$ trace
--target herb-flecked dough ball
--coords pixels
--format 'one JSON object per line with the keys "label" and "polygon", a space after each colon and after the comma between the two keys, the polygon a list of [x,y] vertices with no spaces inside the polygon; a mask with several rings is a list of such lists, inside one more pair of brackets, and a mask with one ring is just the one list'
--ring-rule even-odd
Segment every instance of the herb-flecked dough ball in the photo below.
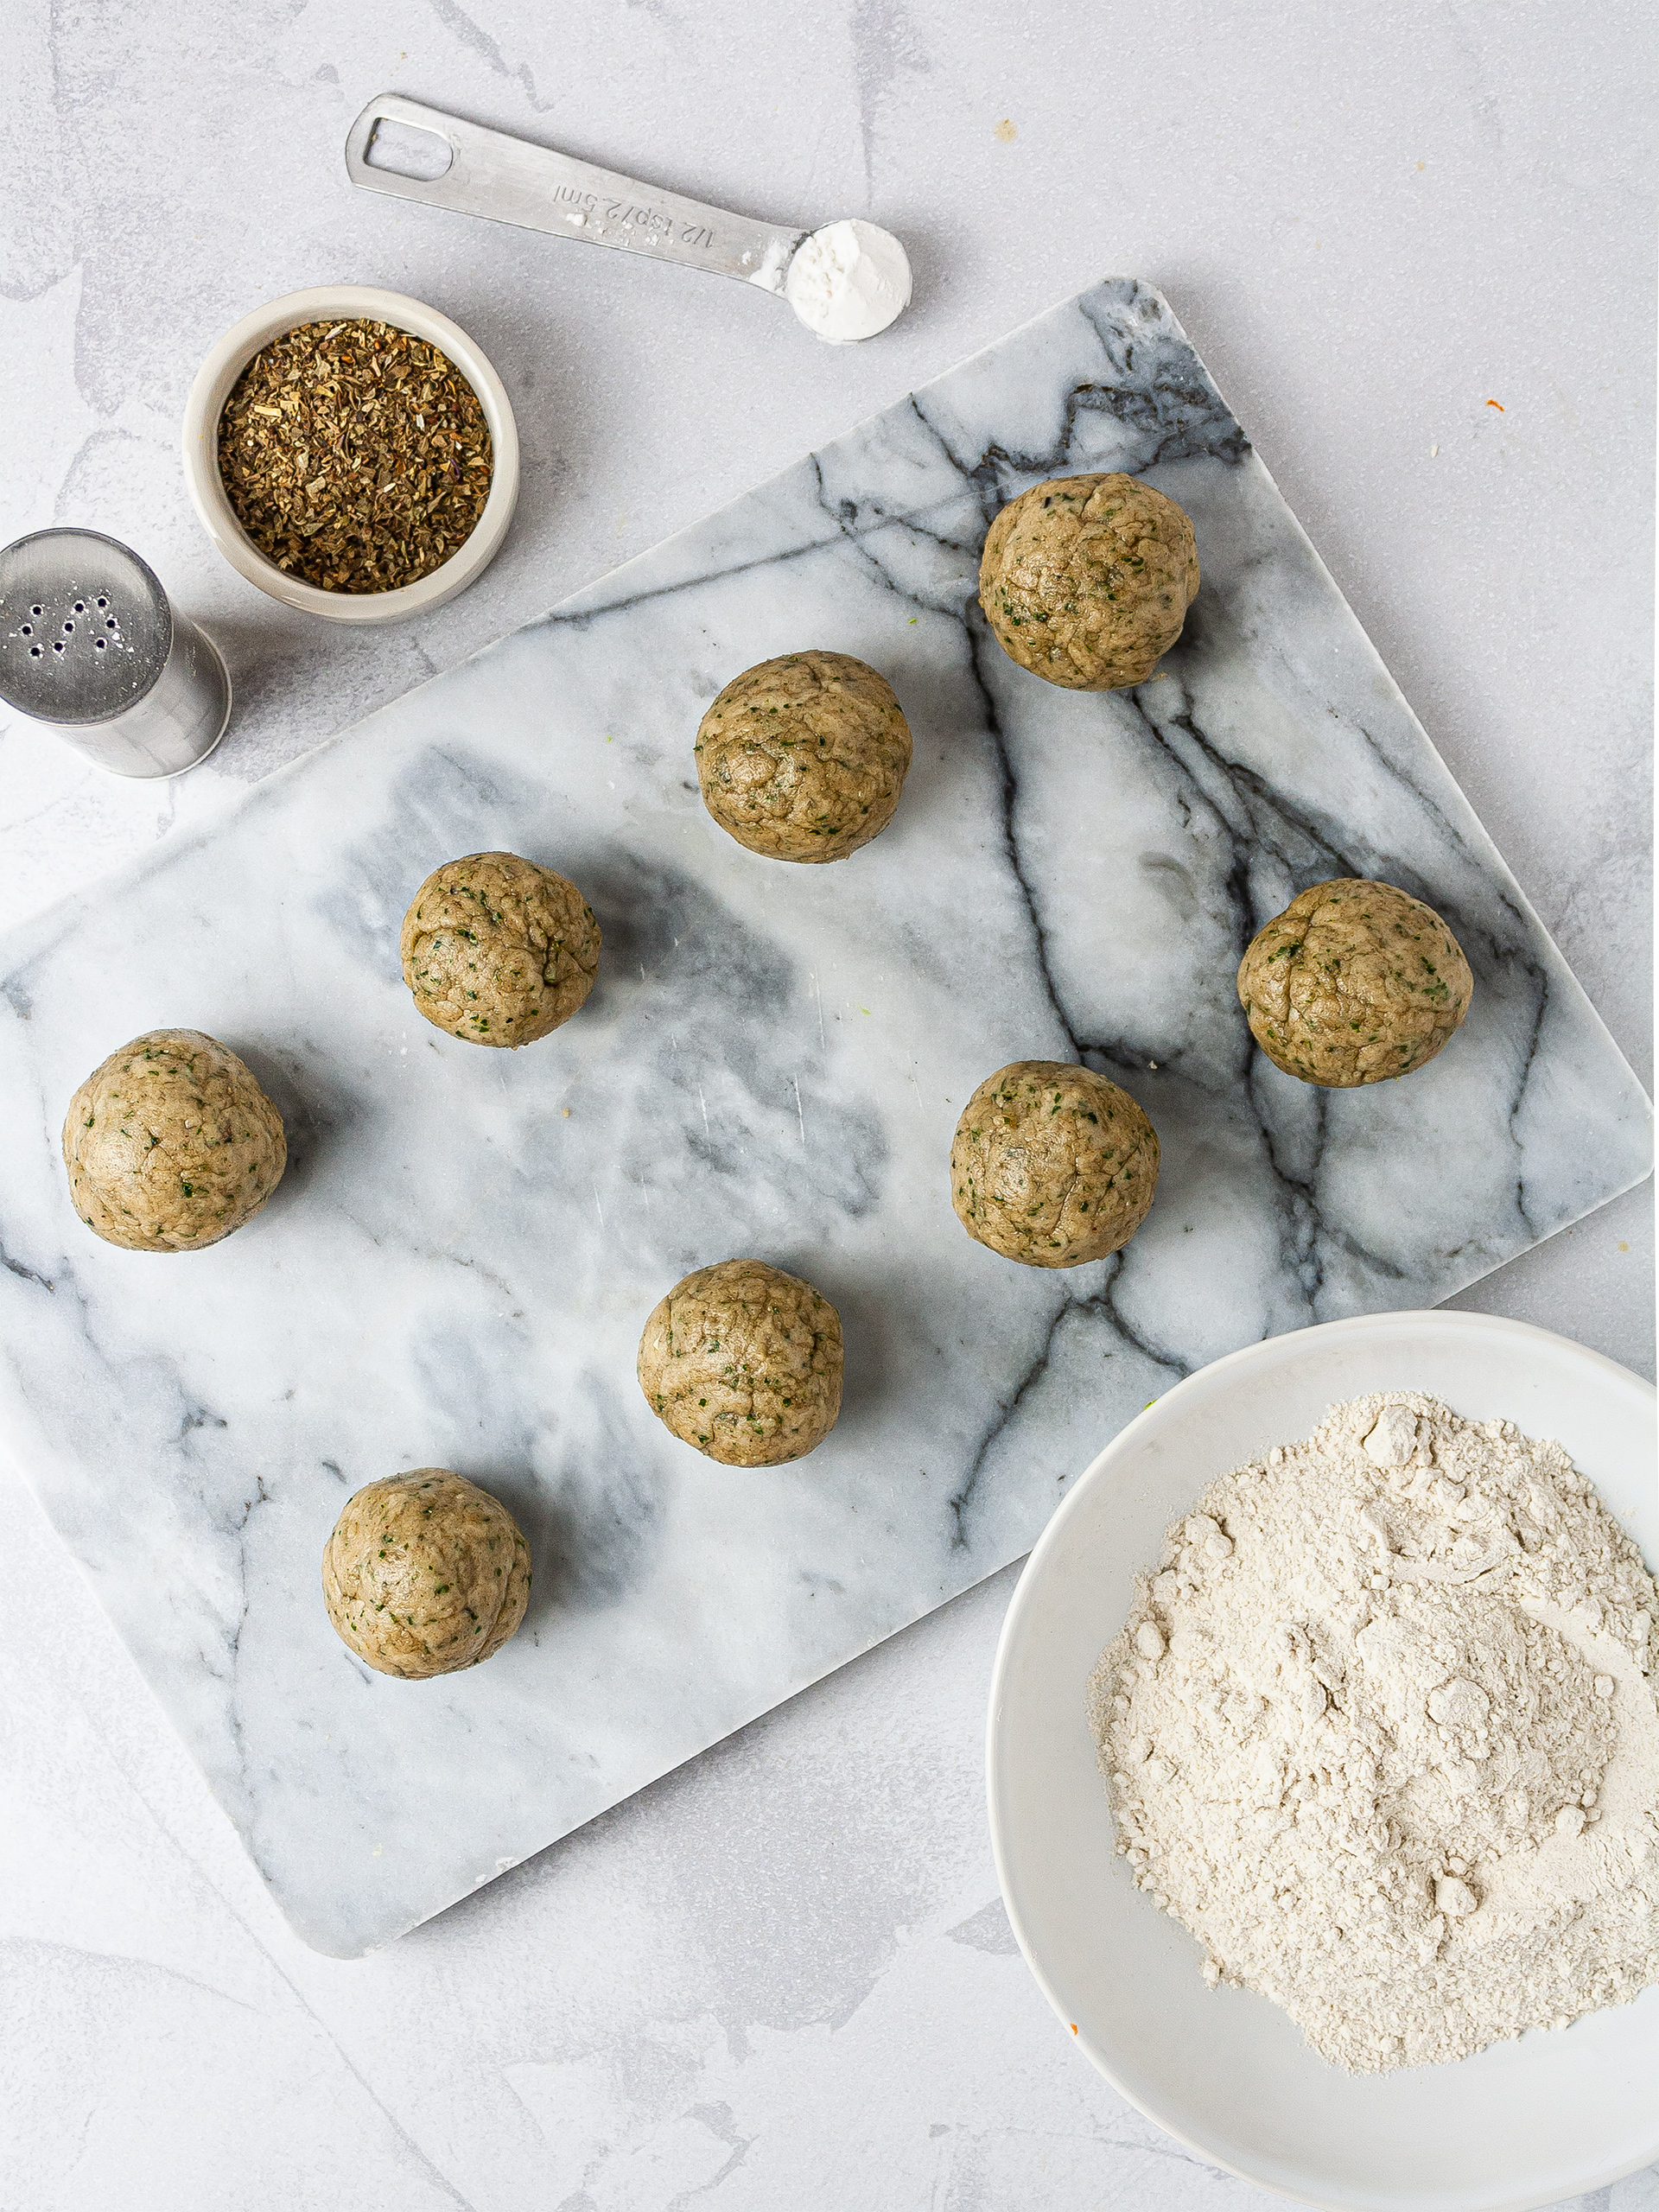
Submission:
{"label": "herb-flecked dough ball", "polygon": [[141,1036],[107,1058],[75,1091],[66,1116],[60,1143],[73,1204],[81,1219],[104,1240],[130,1249],[167,1253],[203,1249],[242,1226],[264,1206],[285,1172],[286,1142],[281,1116],[242,1059],[211,1037],[191,1030],[162,1030]]}
{"label": "herb-flecked dough ball", "polygon": [[891,821],[913,755],[911,732],[891,686],[879,672],[847,654],[810,649],[768,660],[745,671],[721,691],[701,720],[696,747],[700,785],[708,810],[719,825],[746,848],[768,857],[806,863],[842,859],[869,842]]}
{"label": "herb-flecked dough ball", "polygon": [[511,853],[488,852],[445,862],[422,883],[403,920],[400,945],[404,976],[424,1019],[460,1039],[490,1046],[517,1047],[545,1036],[579,1011],[593,988],[601,950],[601,929],[578,888],[563,876]]}
{"label": "herb-flecked dough ball", "polygon": [[1464,1020],[1472,997],[1472,976],[1457,938],[1433,909],[1387,883],[1342,878],[1310,887],[1256,935],[1240,963],[1236,988],[1252,1033],[1264,1052],[1284,1071],[1321,1087],[1352,1088],[1409,1073],[1436,1057]]}
{"label": "herb-flecked dough ball", "polygon": [[349,1498],[323,1551],[322,1585],[329,1619],[342,1640],[372,1669],[405,1679],[428,1678],[471,1667],[495,1655],[514,1633],[524,1618],[531,1582],[529,1547],[509,1510],[495,1497],[454,1471],[429,1467],[372,1482]]}
{"label": "herb-flecked dough ball", "polygon": [[827,1437],[839,1414],[843,1370],[842,1334],[837,1310],[810,1285],[757,1259],[734,1259],[696,1271],[671,1289],[647,1318],[638,1353],[638,1376],[647,1402],[674,1435],[721,1464],[748,1467],[777,1465],[804,1457]]}
{"label": "herb-flecked dough ball", "polygon": [[1134,1098],[1111,1081],[1076,1063],[1025,1062],[1007,1066],[977,1087],[960,1117],[950,1152],[953,1206],[970,1236],[1007,1258],[1034,1267],[1071,1267],[1105,1256],[1128,1243],[1154,1203],[1160,1153],[1154,1126]]}
{"label": "herb-flecked dough ball", "polygon": [[1116,473],[1053,480],[1036,486],[1004,505],[992,522],[982,549],[979,599],[995,637],[1017,664],[1058,685],[1079,690],[1109,690],[1141,684],[1178,639],[1200,580],[1194,535],[1188,516],[1174,501],[1137,478]]}

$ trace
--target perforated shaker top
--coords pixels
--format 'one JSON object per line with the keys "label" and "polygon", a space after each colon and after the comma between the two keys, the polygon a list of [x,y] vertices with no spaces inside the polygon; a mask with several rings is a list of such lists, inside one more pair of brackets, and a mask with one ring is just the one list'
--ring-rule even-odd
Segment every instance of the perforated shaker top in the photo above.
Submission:
{"label": "perforated shaker top", "polygon": [[0,696],[19,712],[42,721],[68,725],[101,723],[124,713],[151,690],[167,662],[174,634],[170,607],[158,579],[142,559],[118,542],[90,530],[52,529],[26,536],[0,551]]}

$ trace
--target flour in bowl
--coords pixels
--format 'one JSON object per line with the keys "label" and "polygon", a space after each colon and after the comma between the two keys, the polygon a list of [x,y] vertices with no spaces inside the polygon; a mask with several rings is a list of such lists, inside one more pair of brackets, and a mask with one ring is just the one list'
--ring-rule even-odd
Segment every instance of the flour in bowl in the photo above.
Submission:
{"label": "flour in bowl", "polygon": [[1140,1580],[1131,1614],[1090,1679],[1089,1712],[1119,1836],[1137,1884],[1205,1946],[1205,1978],[1257,1989],[1287,2010],[1319,2054],[1357,2074],[1464,2056],[1497,2040],[1626,2001],[1659,1977],[1659,1712],[1652,1673],[1659,1598],[1637,1549],[1555,1442],[1529,1440],[1509,1421],[1468,1422],[1430,1396],[1391,1391],[1336,1408],[1310,1437],[1219,1478],[1166,1535],[1160,1568]]}

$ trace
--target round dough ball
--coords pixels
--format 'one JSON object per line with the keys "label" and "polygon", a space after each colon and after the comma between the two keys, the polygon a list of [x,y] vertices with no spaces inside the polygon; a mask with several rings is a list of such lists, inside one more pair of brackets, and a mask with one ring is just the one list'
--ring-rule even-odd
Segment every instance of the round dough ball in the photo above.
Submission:
{"label": "round dough ball", "polygon": [[169,1253],[205,1248],[238,1229],[262,1208],[282,1178],[288,1157],[282,1117],[243,1060],[207,1034],[188,1030],[161,1030],[142,1035],[111,1055],[77,1089],[66,1116],[60,1144],[75,1210],[100,1238],[130,1249]]}
{"label": "round dough ball", "polygon": [[696,747],[702,794],[714,820],[742,845],[769,858],[824,863],[845,857],[874,838],[895,811],[913,753],[910,729],[889,683],[875,670],[846,654],[811,650],[770,659],[746,671],[721,690],[702,719]]}
{"label": "round dough ball", "polygon": [[1256,935],[1239,966],[1236,988],[1253,1034],[1264,1052],[1284,1071],[1324,1087],[1355,1087],[1408,1073],[1436,1057],[1465,1019],[1473,994],[1471,971],[1451,930],[1433,910],[1389,884],[1342,878],[1310,887]]}
{"label": "round dough ball", "polygon": [[1117,473],[1058,479],[1036,486],[1003,506],[990,525],[982,556],[978,597],[998,643],[1020,666],[1060,686],[1084,690],[1109,690],[1141,684],[1180,635],[1185,613],[1198,588],[1199,573],[1192,524],[1179,505],[1137,478]]}
{"label": "round dough ball", "polygon": [[400,942],[403,972],[419,1012],[432,1024],[465,1040],[492,1046],[517,1047],[548,1034],[578,1011],[593,988],[601,947],[601,929],[581,893],[563,876],[510,853],[487,852],[446,862],[423,881],[403,920]]}
{"label": "round dough ball", "polygon": [[531,1578],[529,1548],[512,1516],[499,1501],[461,1475],[444,1469],[425,1468],[372,1482],[349,1498],[324,1548],[321,1580],[329,1619],[341,1638],[371,1669],[405,1679],[424,1679],[464,1669],[492,1657],[518,1630],[526,1609]]}
{"label": "round dough ball", "polygon": [[734,1259],[696,1271],[683,1279],[655,1306],[644,1328],[638,1357],[638,1376],[647,1402],[673,1434],[723,1465],[768,1467],[797,1459],[813,1450],[832,1429],[840,1408],[843,1369],[842,1336],[837,1311],[813,1287],[758,1259]]}
{"label": "round dough ball", "polygon": [[1153,1126],[1135,1100],[1111,1081],[1076,1063],[1021,1062],[1006,1067],[978,1086],[960,1118],[951,1148],[952,1203],[968,1233],[1001,1255],[1028,1265],[1058,1268],[1078,1265],[1118,1250],[1135,1234],[1152,1205],[1159,1173],[1160,1147]]}

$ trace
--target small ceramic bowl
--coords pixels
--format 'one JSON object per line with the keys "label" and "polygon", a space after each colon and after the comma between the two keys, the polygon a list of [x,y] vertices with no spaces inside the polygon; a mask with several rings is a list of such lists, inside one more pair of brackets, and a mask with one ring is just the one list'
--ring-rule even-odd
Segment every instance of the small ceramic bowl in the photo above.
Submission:
{"label": "small ceramic bowl", "polygon": [[[182,455],[187,484],[196,512],[220,553],[249,582],[289,607],[334,621],[359,625],[392,622],[434,608],[467,588],[491,562],[506,533],[518,493],[518,449],[515,420],[505,387],[488,359],[465,332],[439,312],[406,296],[363,286],[326,286],[302,290],[273,301],[241,320],[213,346],[193,382],[183,416]],[[436,346],[472,387],[485,415],[492,442],[493,474],[485,507],[470,535],[448,560],[412,584],[382,593],[356,594],[321,589],[279,569],[256,548],[237,519],[219,476],[217,451],[219,420],[225,404],[246,365],[263,347],[302,323],[360,319],[383,321]]]}

